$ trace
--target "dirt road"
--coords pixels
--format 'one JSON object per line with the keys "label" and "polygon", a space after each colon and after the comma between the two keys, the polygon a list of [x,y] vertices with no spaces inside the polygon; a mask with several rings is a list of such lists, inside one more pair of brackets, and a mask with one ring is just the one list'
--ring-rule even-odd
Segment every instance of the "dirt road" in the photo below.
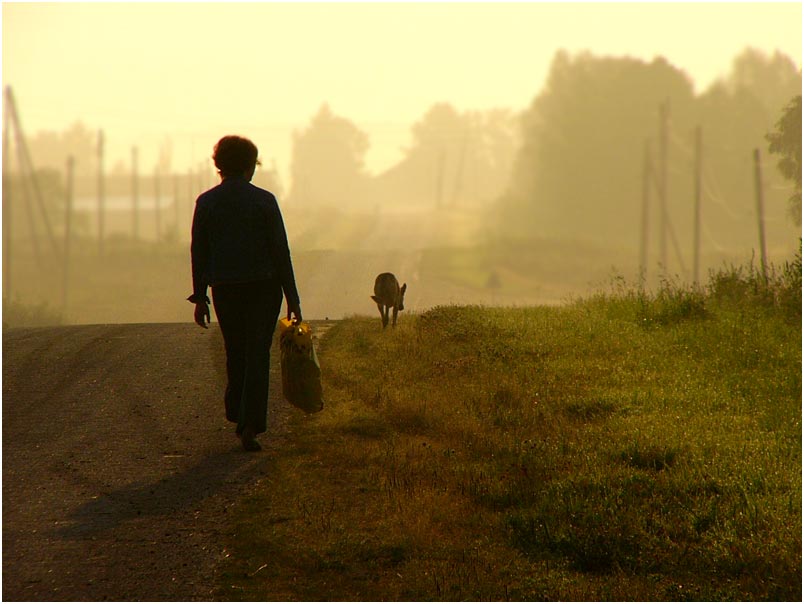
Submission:
{"label": "dirt road", "polygon": [[211,600],[216,568],[223,556],[220,537],[228,530],[227,510],[272,470],[272,448],[293,446],[287,434],[287,418],[298,411],[282,400],[277,351],[274,347],[268,434],[262,436],[263,452],[245,454],[223,414],[224,356],[218,326],[205,331],[192,324],[120,324],[8,330],[3,333],[3,600]]}

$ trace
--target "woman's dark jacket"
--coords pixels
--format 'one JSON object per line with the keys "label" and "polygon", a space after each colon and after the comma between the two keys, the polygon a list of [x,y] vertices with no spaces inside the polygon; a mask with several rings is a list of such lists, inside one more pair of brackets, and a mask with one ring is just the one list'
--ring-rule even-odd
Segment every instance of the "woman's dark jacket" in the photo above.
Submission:
{"label": "woman's dark jacket", "polygon": [[193,295],[188,298],[191,302],[206,301],[207,287],[225,283],[239,283],[274,279],[280,281],[286,300],[299,301],[284,223],[276,199],[273,194],[252,184],[244,178],[227,178],[217,186],[201,194],[196,201],[192,227],[191,255],[193,283]]}

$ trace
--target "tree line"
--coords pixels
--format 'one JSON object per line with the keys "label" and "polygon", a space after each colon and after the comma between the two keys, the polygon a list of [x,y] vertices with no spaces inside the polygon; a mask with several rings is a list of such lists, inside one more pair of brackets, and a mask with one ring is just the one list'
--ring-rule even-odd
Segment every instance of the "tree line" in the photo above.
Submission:
{"label": "tree line", "polygon": [[[667,153],[667,202],[669,217],[679,235],[691,233],[694,172],[694,131],[700,126],[703,142],[704,246],[723,248],[743,247],[756,238],[752,151],[759,147],[765,159],[764,175],[769,236],[777,238],[790,231],[791,216],[800,225],[800,198],[786,209],[794,185],[773,167],[778,158],[769,156],[769,137],[786,106],[801,92],[801,74],[790,58],[777,52],[771,56],[749,48],[735,58],[729,74],[698,94],[689,75],[660,58],[647,62],[631,58],[599,57],[587,52],[572,56],[563,50],[555,55],[545,87],[522,116],[522,147],[516,158],[510,183],[500,202],[499,229],[511,237],[573,239],[636,249],[639,240],[642,170],[646,149],[651,150],[655,166],[659,150],[660,109],[664,103],[669,114]],[[799,116],[798,131],[791,129],[800,153],[801,128]]]}
{"label": "tree line", "polygon": [[[400,162],[379,174],[371,174],[364,165],[371,138],[347,117],[336,115],[326,103],[293,137],[289,187],[280,182],[276,167],[264,169],[263,182],[289,204],[304,207],[374,208],[381,205],[444,208],[471,205],[493,211],[497,235],[511,239],[566,239],[619,244],[633,249],[638,246],[641,172],[647,148],[658,161],[660,108],[664,103],[669,114],[667,161],[668,215],[680,237],[691,231],[692,218],[694,131],[700,126],[703,140],[704,246],[724,248],[744,247],[755,235],[751,152],[759,147],[765,155],[766,204],[769,241],[788,235],[792,218],[800,224],[800,193],[796,202],[795,165],[775,167],[779,153],[801,141],[800,110],[798,128],[787,125],[792,141],[768,138],[790,100],[801,93],[801,73],[790,58],[777,52],[773,56],[748,48],[735,58],[729,74],[699,93],[687,73],[659,57],[649,62],[629,57],[601,57],[589,52],[574,55],[562,50],[555,54],[544,87],[521,113],[510,109],[460,111],[447,102],[435,103],[411,128],[411,141]],[[79,123],[62,133],[39,132],[30,141],[31,152],[42,169],[63,169],[65,153],[88,159],[97,156],[97,134]],[[120,164],[106,168],[109,179],[127,187],[129,168]],[[79,164],[76,183],[94,187],[92,177],[80,178],[91,162]],[[160,170],[170,171],[170,146],[160,150]],[[187,174],[187,182],[202,182]],[[141,170],[146,178],[155,171]]]}
{"label": "tree line", "polygon": [[375,207],[379,205],[399,205],[433,208],[490,202],[497,198],[507,183],[518,143],[517,114],[507,109],[460,112],[447,102],[435,103],[411,129],[411,143],[398,163],[380,174],[370,174],[365,167],[365,156],[370,146],[369,136],[348,119],[334,114],[328,105],[324,104],[306,127],[294,134],[291,170],[291,186],[288,197],[289,202],[303,206],[329,205],[349,209]]}

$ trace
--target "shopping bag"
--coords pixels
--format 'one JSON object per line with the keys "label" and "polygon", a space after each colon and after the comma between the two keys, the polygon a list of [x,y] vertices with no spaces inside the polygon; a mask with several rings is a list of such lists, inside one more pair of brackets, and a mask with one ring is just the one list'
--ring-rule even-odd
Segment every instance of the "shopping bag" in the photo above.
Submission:
{"label": "shopping bag", "polygon": [[290,403],[308,413],[314,413],[323,410],[322,389],[320,375],[320,368],[312,338],[312,331],[309,324],[282,318],[280,322],[280,360],[282,379],[283,395]]}

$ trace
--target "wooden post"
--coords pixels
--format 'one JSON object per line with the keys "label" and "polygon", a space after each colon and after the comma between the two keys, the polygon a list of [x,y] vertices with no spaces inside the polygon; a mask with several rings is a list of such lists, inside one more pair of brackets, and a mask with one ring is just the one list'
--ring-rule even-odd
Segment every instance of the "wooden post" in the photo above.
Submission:
{"label": "wooden post", "polygon": [[154,171],[154,208],[155,218],[156,240],[157,244],[161,239],[161,209],[159,183],[159,170],[157,165]]}
{"label": "wooden post", "polygon": [[179,198],[179,177],[178,173],[174,172],[173,177],[173,190],[174,208],[175,224],[176,234],[177,240],[181,240],[179,238],[181,234],[180,231],[180,221]]}
{"label": "wooden post", "polygon": [[104,256],[105,220],[105,195],[104,156],[105,148],[104,134],[102,130],[99,130],[98,135],[98,229],[98,252],[100,256]]}
{"label": "wooden post", "polygon": [[139,216],[138,207],[139,203],[138,194],[138,168],[137,164],[138,160],[138,150],[136,146],[132,148],[132,228],[133,238],[136,242],[139,237]]}
{"label": "wooden post", "polygon": [[702,171],[702,129],[699,125],[695,131],[695,175],[694,208],[693,263],[693,280],[695,285],[699,286],[700,256],[701,205]]}
{"label": "wooden post", "polygon": [[62,309],[65,314],[67,309],[69,288],[70,266],[70,252],[72,217],[72,211],[74,191],[74,159],[71,155],[67,161],[65,220],[64,244],[63,257],[63,286]]}
{"label": "wooden post", "polygon": [[445,157],[446,153],[444,149],[440,149],[436,169],[436,184],[435,182],[436,207],[440,209],[442,204]]}
{"label": "wooden post", "polygon": [[659,189],[660,217],[660,263],[663,271],[667,272],[668,268],[667,259],[667,224],[668,220],[667,201],[667,136],[669,113],[668,101],[664,101],[660,106],[659,159]]}
{"label": "wooden post", "polygon": [[2,183],[3,257],[3,298],[11,299],[12,290],[11,265],[12,251],[11,236],[12,230],[11,225],[12,215],[10,182],[11,178],[10,170],[11,162],[9,153],[10,147],[10,131],[11,125],[9,117],[9,108],[6,103],[4,114],[3,130]]}
{"label": "wooden post", "polygon": [[642,183],[642,207],[639,272],[640,287],[645,287],[647,280],[648,247],[649,237],[650,189],[652,171],[650,142],[646,140],[644,148]]}
{"label": "wooden post", "polygon": [[26,176],[29,177],[37,207],[41,213],[46,232],[54,254],[58,254],[59,247],[54,234],[43,199],[38,179],[22,129],[13,94],[11,88],[7,85],[5,97],[6,104],[15,132],[15,140],[20,170],[20,179],[28,203],[24,204],[29,217],[35,250],[37,257],[37,262],[41,264],[41,260],[31,206],[30,202]]}
{"label": "wooden post", "polygon": [[191,165],[187,172],[187,197],[188,209],[187,216],[191,223],[194,213],[195,209],[192,197],[193,187],[193,173]]}
{"label": "wooden post", "polygon": [[761,168],[760,151],[757,147],[754,151],[755,181],[755,186],[760,247],[762,276],[764,281],[767,282],[767,257],[765,236],[764,213],[763,186]]}
{"label": "wooden post", "polygon": [[666,224],[668,233],[675,252],[680,267],[683,275],[685,279],[689,276],[684,262],[682,253],[671,222],[668,220]]}

